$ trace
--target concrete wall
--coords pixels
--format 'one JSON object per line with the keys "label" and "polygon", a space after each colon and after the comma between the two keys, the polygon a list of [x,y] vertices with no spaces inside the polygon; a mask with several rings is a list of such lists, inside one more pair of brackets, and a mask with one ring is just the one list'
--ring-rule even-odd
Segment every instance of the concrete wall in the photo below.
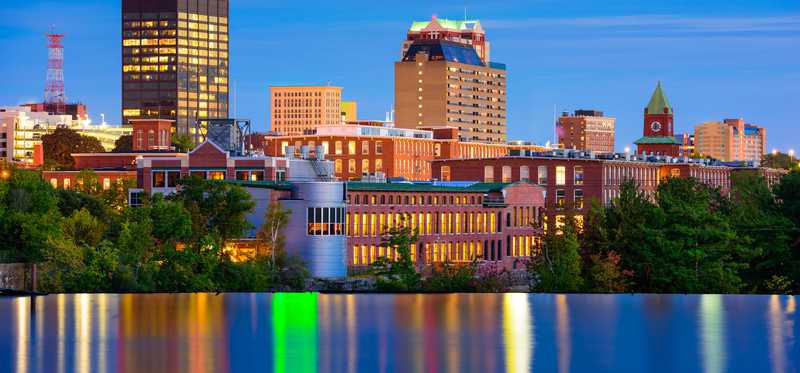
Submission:
{"label": "concrete wall", "polygon": [[0,263],[0,289],[31,290],[31,277],[28,264],[18,263]]}

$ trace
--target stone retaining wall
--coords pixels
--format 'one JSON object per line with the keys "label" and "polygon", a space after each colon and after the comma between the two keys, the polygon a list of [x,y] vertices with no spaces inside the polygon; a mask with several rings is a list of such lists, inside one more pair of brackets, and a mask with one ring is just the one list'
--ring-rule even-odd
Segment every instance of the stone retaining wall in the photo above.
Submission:
{"label": "stone retaining wall", "polygon": [[0,289],[27,290],[32,290],[31,285],[30,265],[23,263],[0,263]]}

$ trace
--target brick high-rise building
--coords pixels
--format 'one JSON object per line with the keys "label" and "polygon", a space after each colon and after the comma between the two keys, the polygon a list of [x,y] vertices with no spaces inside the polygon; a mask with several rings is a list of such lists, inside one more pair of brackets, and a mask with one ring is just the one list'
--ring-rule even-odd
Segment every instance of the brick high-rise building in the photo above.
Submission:
{"label": "brick high-rise building", "polygon": [[458,128],[460,141],[492,143],[506,143],[506,74],[505,65],[494,63],[485,63],[472,46],[440,39],[424,39],[415,41],[410,45],[402,61],[395,63],[395,91],[396,127],[410,128],[446,126]]}
{"label": "brick high-rise building", "polygon": [[270,129],[283,135],[300,135],[314,133],[319,126],[326,125],[337,125],[342,123],[341,87],[327,86],[271,86],[271,104]]}
{"label": "brick high-rise building", "polygon": [[193,135],[196,140],[200,137],[195,130],[196,118],[223,118],[228,116],[228,78],[229,74],[228,35],[228,0],[123,0],[122,5],[122,100],[122,121],[126,124],[132,119],[167,119],[175,121],[175,130],[179,133]]}
{"label": "brick high-rise building", "polygon": [[567,149],[575,149],[600,153],[614,153],[614,147],[615,123],[616,119],[612,117],[605,117],[603,112],[594,110],[576,110],[572,116],[565,112],[558,120],[558,128],[559,142]]}
{"label": "brick high-rise building", "polygon": [[759,163],[766,152],[766,130],[762,127],[747,123],[742,119],[726,119],[721,122],[715,121],[703,123],[695,127],[695,147],[697,153],[723,161],[754,161]]}

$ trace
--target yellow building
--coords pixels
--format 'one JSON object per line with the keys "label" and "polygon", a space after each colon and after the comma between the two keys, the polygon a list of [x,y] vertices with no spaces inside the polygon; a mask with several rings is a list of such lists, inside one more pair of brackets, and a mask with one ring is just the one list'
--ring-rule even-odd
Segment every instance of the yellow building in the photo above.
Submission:
{"label": "yellow building", "polygon": [[318,127],[324,125],[340,125],[342,121],[341,87],[327,86],[271,86],[271,103],[270,130],[284,135],[299,135],[311,133]]}
{"label": "yellow building", "polygon": [[342,118],[345,123],[351,122],[355,122],[358,120],[357,107],[357,102],[353,101],[341,101],[341,112]]}

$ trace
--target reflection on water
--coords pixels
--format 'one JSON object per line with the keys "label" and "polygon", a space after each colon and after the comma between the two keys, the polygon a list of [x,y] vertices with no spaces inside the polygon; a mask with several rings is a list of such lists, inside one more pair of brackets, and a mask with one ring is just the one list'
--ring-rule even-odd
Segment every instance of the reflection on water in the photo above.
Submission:
{"label": "reflection on water", "polygon": [[238,294],[58,295],[36,298],[0,298],[0,372],[81,372],[85,371],[158,372],[216,372],[239,371],[293,372],[528,372],[533,370],[566,372],[601,368],[617,371],[702,371],[712,373],[732,371],[796,372],[800,368],[796,298],[787,296],[657,295],[644,296],[491,294],[391,295],[330,295],[311,293],[285,294]]}

